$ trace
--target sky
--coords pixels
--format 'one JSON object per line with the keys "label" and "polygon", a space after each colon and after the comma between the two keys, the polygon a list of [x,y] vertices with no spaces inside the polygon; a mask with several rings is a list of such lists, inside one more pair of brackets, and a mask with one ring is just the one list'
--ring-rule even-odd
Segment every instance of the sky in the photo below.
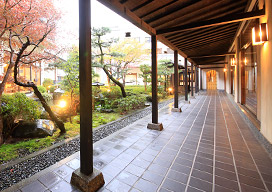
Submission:
{"label": "sky", "polygon": [[[59,42],[66,45],[66,46],[70,46],[74,44],[77,45],[78,43],[79,20],[78,15],[79,15],[78,10],[78,0],[55,0],[55,4],[57,8],[61,9],[62,13],[62,17],[58,25]],[[123,18],[106,7],[97,1],[95,0],[91,0],[92,5],[91,6],[91,26],[94,27],[103,27],[101,26],[108,27],[113,29],[118,27],[122,32],[127,31],[142,31],[128,21]]]}

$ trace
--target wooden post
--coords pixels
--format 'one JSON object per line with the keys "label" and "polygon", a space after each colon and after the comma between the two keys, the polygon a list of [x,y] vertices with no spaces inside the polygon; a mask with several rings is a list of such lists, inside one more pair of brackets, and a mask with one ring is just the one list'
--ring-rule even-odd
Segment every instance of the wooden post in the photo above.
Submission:
{"label": "wooden post", "polygon": [[179,81],[178,72],[178,53],[176,49],[174,52],[174,108],[178,108],[178,85]]}
{"label": "wooden post", "polygon": [[79,0],[79,10],[80,8],[79,15],[80,20],[79,27],[79,67],[80,99],[80,151],[83,151],[80,154],[80,170],[83,174],[88,175],[93,172],[93,153],[92,130],[92,97],[91,92],[92,94],[91,63],[91,39],[90,12],[89,7],[90,5],[88,0]]}
{"label": "wooden post", "polygon": [[202,69],[200,67],[200,90],[202,90],[203,89],[202,84]]}
{"label": "wooden post", "polygon": [[198,93],[198,68],[199,67],[195,66],[195,93]]}
{"label": "wooden post", "polygon": [[193,76],[194,74],[193,63],[191,63],[191,96],[194,97],[194,92],[193,94],[194,89],[193,88],[194,80]]}
{"label": "wooden post", "polygon": [[241,66],[241,102],[242,106],[244,104],[246,104],[246,89],[245,74],[245,66],[246,64],[244,60],[245,60],[245,51],[243,50],[241,50],[241,64],[240,62]]}
{"label": "wooden post", "polygon": [[93,146],[92,123],[92,89],[91,50],[91,0],[79,0],[79,73],[80,95],[80,168],[73,172],[71,180],[71,184],[74,185],[82,191],[96,191],[105,184],[103,176],[101,172],[93,168]]}
{"label": "wooden post", "polygon": [[158,121],[158,105],[157,86],[157,82],[158,84],[157,75],[157,36],[155,35],[151,35],[151,49],[152,73],[152,123],[149,123],[147,127],[147,128],[157,130],[161,130],[163,129],[162,124],[159,124]]}
{"label": "wooden post", "polygon": [[184,84],[185,88],[185,101],[188,101],[188,63],[187,58],[184,58],[185,62],[184,60],[185,66],[184,76],[185,80],[185,86]]}

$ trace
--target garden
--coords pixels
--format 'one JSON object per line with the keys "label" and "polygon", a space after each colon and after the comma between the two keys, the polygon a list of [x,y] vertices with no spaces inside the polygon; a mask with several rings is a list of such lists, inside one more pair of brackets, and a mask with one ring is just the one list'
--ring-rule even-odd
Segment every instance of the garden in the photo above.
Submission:
{"label": "garden", "polygon": [[[79,134],[80,117],[79,82],[79,48],[75,46],[62,48],[56,43],[57,35],[57,25],[62,15],[61,10],[56,9],[51,0],[16,1],[8,0],[0,2],[0,8],[4,19],[0,20],[0,37],[1,41],[0,48],[1,53],[0,58],[3,73],[0,74],[0,113],[0,163],[2,164],[42,149],[64,140],[75,137]],[[150,55],[149,51],[139,42],[134,39],[128,38],[124,40],[109,37],[110,29],[105,27],[91,29],[92,39],[92,91],[93,129],[128,115],[149,105],[152,100],[150,83],[151,79],[151,71],[150,64],[143,64]],[[173,71],[169,65],[170,61],[160,61],[158,66],[159,100],[167,99],[172,96],[168,93],[168,80]],[[130,70],[130,66],[141,64],[139,76],[142,80],[134,86],[127,85],[126,78]],[[55,81],[49,78],[41,79],[42,68],[46,70],[55,70]],[[97,69],[106,74],[107,86],[100,81]],[[65,74],[62,80],[57,83],[56,69],[62,70]],[[60,57],[61,53],[68,56],[64,59]]]}
{"label": "garden", "polygon": [[[3,136],[5,141],[5,143],[0,146],[0,162],[2,164],[50,146],[66,139],[72,138],[79,135],[79,130],[80,116],[77,109],[75,113],[70,107],[67,91],[60,96],[58,96],[56,102],[53,98],[55,88],[51,88],[55,86],[49,83],[49,85],[45,83],[44,86],[39,86],[39,89],[50,105],[52,109],[64,123],[66,131],[66,133],[61,134],[59,129],[54,128],[52,135],[46,134],[40,134],[29,137],[21,136],[14,136],[13,132],[18,125],[18,122],[34,122],[38,119],[50,119],[39,103],[35,97],[28,97],[23,93],[17,93],[10,95],[3,94],[2,99],[2,113],[4,124]],[[105,87],[107,86],[97,87],[93,87],[93,128],[96,128],[130,114],[149,105],[152,100],[151,93],[151,86],[147,86],[147,90],[145,90],[145,86],[126,86],[125,89],[128,96],[123,98],[120,90],[117,86]],[[162,86],[159,95],[160,101],[171,98],[172,96],[164,92]],[[65,104],[60,104],[65,101]]]}

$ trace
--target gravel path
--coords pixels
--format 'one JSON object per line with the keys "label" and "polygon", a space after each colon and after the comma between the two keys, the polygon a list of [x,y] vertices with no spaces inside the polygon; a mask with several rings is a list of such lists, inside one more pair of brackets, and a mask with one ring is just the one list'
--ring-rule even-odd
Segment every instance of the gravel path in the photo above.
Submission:
{"label": "gravel path", "polygon": [[[15,165],[9,167],[5,169],[0,172],[0,191],[1,191],[17,183],[26,178],[28,178],[50,166],[63,159],[79,151],[80,144],[79,137],[64,144],[38,155],[24,161]],[[93,141],[96,142],[123,128],[141,118],[151,113],[151,106],[136,112],[125,117],[105,125],[101,127],[94,130],[93,135]],[[169,99],[169,100],[159,103],[159,109],[167,105],[173,101],[173,99]]]}

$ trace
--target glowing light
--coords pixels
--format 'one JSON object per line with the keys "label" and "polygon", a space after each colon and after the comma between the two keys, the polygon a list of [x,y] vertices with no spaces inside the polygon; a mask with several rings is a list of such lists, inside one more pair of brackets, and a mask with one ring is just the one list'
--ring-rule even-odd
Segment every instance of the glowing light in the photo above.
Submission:
{"label": "glowing light", "polygon": [[173,88],[168,88],[168,91],[171,92],[173,91]]}
{"label": "glowing light", "polygon": [[231,61],[231,66],[235,66],[236,64],[235,58],[232,58]]}
{"label": "glowing light", "polygon": [[61,109],[62,108],[66,107],[67,104],[65,100],[61,100],[58,105]]}
{"label": "glowing light", "polygon": [[259,45],[265,43],[267,40],[268,42],[268,31],[267,24],[265,23],[263,23],[257,26],[252,28],[252,44],[255,45]]}
{"label": "glowing light", "polygon": [[110,92],[112,90],[108,89],[107,88],[107,92]]}
{"label": "glowing light", "polygon": [[227,70],[228,69],[224,68],[224,72],[227,72]]}
{"label": "glowing light", "polygon": [[244,61],[245,65],[247,65],[247,61],[246,57]]}

